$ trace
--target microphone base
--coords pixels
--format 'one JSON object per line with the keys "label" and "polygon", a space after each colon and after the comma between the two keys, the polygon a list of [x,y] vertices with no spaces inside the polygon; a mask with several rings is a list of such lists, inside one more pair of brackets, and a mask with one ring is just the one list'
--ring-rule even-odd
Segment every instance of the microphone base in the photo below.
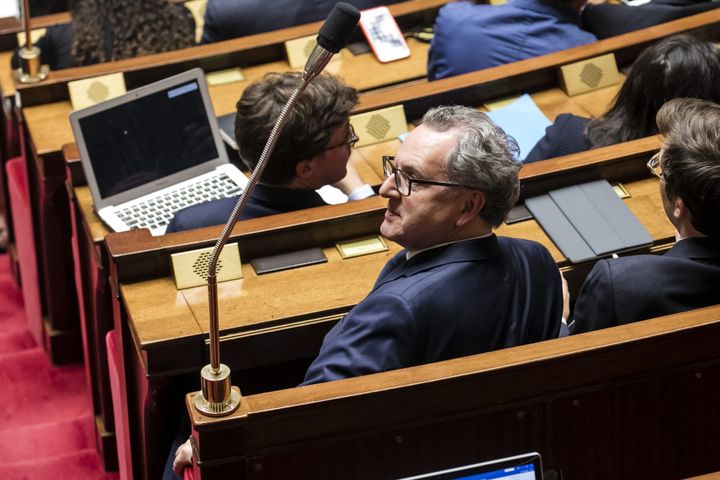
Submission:
{"label": "microphone base", "polygon": [[46,79],[50,70],[47,65],[41,65],[40,54],[40,49],[34,46],[29,49],[24,47],[19,50],[18,54],[21,64],[21,68],[15,71],[15,78],[21,83],[36,83]]}
{"label": "microphone base", "polygon": [[202,394],[195,397],[194,405],[196,409],[205,416],[214,417],[219,417],[229,415],[239,408],[241,401],[241,396],[238,388],[232,388],[230,381],[230,368],[221,363],[218,372],[213,373],[211,365],[206,365],[201,372],[201,378]]}

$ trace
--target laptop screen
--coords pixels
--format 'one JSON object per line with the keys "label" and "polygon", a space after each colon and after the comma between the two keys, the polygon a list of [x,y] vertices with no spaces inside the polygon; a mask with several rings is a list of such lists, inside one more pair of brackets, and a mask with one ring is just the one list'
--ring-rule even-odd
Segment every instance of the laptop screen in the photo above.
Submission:
{"label": "laptop screen", "polygon": [[433,472],[407,478],[403,480],[418,480],[422,479],[433,480],[543,480],[540,454],[534,452],[526,454],[505,458]]}
{"label": "laptop screen", "polygon": [[197,79],[187,83],[172,86],[81,118],[79,123],[92,167],[100,196],[106,198],[215,159],[219,156]]}
{"label": "laptop screen", "polygon": [[533,464],[527,464],[518,466],[503,468],[487,472],[467,475],[463,473],[461,476],[453,477],[457,480],[495,480],[499,479],[506,480],[536,480],[536,470]]}

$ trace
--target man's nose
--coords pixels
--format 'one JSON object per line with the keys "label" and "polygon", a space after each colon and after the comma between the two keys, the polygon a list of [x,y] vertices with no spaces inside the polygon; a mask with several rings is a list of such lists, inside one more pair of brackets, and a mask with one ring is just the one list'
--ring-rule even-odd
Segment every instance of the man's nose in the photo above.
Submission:
{"label": "man's nose", "polygon": [[395,179],[394,174],[386,177],[380,187],[379,192],[380,196],[385,197],[383,198],[399,197],[400,195],[396,187]]}

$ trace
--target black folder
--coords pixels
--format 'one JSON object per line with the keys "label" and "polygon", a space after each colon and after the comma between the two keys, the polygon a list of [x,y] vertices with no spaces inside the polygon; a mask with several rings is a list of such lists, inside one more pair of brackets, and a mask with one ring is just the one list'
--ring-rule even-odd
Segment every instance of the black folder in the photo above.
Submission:
{"label": "black folder", "polygon": [[652,244],[652,238],[644,227],[614,191],[611,185],[605,179],[555,190],[541,196],[528,199],[524,203],[553,241],[573,264],[624,251],[648,246]]}

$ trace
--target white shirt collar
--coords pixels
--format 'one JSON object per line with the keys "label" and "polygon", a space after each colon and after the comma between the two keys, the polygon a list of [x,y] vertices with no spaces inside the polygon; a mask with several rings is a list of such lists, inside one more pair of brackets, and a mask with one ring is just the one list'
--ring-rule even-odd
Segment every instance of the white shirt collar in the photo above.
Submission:
{"label": "white shirt collar", "polygon": [[433,249],[438,248],[463,241],[473,240],[477,239],[486,238],[492,236],[493,232],[492,231],[488,233],[480,236],[475,237],[456,240],[435,245],[423,249],[412,251],[407,250],[406,255],[406,260],[410,260],[413,257],[420,253]]}

